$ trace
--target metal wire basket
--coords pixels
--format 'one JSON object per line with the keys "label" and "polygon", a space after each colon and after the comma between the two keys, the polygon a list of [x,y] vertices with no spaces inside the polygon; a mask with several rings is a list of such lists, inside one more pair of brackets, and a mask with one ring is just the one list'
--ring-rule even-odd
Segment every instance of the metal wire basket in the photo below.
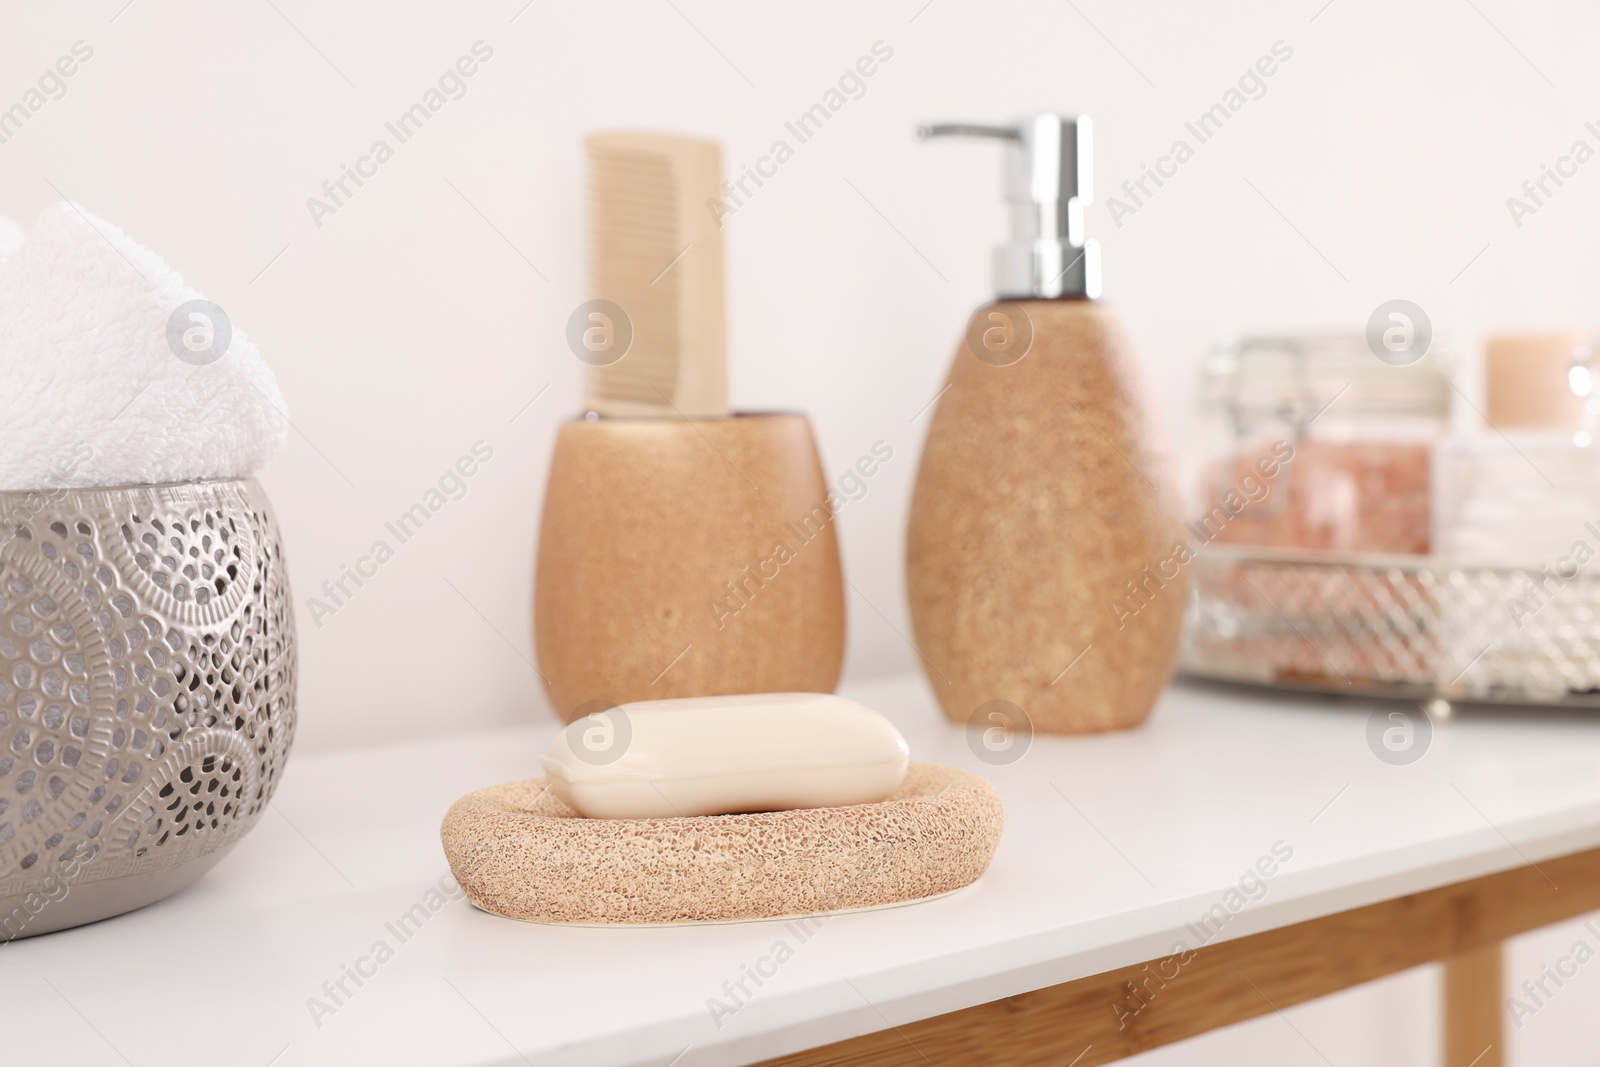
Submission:
{"label": "metal wire basket", "polygon": [[1191,676],[1282,687],[1424,699],[1439,698],[1471,702],[1600,706],[1600,574],[1573,569],[1466,565],[1422,556],[1335,555],[1209,545],[1192,562],[1194,585],[1179,668]]}

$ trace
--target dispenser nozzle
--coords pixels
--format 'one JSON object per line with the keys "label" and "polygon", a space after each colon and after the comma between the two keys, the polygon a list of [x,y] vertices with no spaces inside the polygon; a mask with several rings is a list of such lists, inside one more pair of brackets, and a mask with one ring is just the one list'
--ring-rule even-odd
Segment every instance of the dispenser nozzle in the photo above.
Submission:
{"label": "dispenser nozzle", "polygon": [[1006,153],[1005,189],[1012,209],[1012,239],[996,250],[995,269],[997,293],[1003,298],[1099,297],[1101,284],[1098,242],[1085,238],[1083,208],[1092,201],[1092,126],[1089,117],[1048,114],[1034,115],[1009,126],[961,123],[929,123],[916,126],[917,137],[968,136],[1013,141],[1019,151]]}
{"label": "dispenser nozzle", "polygon": [[1016,127],[979,124],[947,123],[919,124],[914,130],[919,139],[947,136],[985,137],[1010,140],[1021,140],[1021,133]]}

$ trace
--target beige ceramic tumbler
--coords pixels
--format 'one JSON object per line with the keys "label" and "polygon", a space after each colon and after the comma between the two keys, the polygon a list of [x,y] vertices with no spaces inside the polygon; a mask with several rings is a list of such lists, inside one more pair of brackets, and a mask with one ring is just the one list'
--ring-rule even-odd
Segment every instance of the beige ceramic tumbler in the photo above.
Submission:
{"label": "beige ceramic tumbler", "polygon": [[534,621],[538,662],[553,707],[568,722],[592,704],[676,697],[780,691],[831,691],[838,682],[843,657],[844,610],[838,549],[827,492],[808,420],[800,414],[753,414],[711,419],[576,419],[560,428],[546,494],[537,562]]}

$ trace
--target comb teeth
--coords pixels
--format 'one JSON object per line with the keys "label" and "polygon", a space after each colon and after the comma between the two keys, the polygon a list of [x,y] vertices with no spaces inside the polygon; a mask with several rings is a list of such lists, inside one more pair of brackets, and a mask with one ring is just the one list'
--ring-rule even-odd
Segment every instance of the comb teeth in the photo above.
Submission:
{"label": "comb teeth", "polygon": [[632,347],[620,363],[596,368],[598,400],[663,406],[678,393],[678,280],[672,270],[661,273],[682,248],[674,246],[679,236],[674,213],[678,189],[672,169],[660,155],[624,149],[595,148],[591,152],[591,200],[593,215],[593,290],[627,310],[633,325]]}
{"label": "comb teeth", "polygon": [[727,415],[722,240],[707,203],[720,195],[721,151],[714,142],[657,134],[608,134],[588,139],[592,291],[621,308],[631,324],[631,344],[619,361],[591,368],[588,408],[607,415],[718,417]]}

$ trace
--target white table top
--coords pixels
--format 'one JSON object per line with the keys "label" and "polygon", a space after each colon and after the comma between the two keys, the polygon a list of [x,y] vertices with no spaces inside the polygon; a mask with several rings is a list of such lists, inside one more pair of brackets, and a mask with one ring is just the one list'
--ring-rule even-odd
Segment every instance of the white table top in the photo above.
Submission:
{"label": "white table top", "polygon": [[[563,928],[506,921],[450,900],[402,942],[389,927],[447,873],[436,830],[450,801],[478,786],[531,775],[556,724],[291,760],[272,810],[221,865],[190,890],[127,917],[0,947],[0,992],[8,1061],[153,1065],[383,1064],[387,1067],[510,1067],[517,1064],[668,1065],[744,1064],[1164,955],[1214,905],[1278,842],[1293,854],[1222,930],[1232,938],[1600,845],[1600,716],[1576,713],[1466,711],[1436,728],[1428,754],[1408,767],[1380,762],[1365,739],[1371,705],[1176,685],[1143,730],[1085,738],[1040,738],[1018,763],[989,767],[969,752],[964,731],[944,722],[920,678],[848,686],[845,692],[885,711],[906,733],[916,757],[982,772],[1002,791],[1009,821],[991,869],[976,885],[950,896],[902,908],[833,916],[804,943],[782,922],[638,929]],[[714,1022],[707,1002],[783,939],[794,953],[735,1014]],[[371,975],[334,1012],[315,1019],[307,1002],[354,965],[382,941],[392,954],[362,965]]]}

